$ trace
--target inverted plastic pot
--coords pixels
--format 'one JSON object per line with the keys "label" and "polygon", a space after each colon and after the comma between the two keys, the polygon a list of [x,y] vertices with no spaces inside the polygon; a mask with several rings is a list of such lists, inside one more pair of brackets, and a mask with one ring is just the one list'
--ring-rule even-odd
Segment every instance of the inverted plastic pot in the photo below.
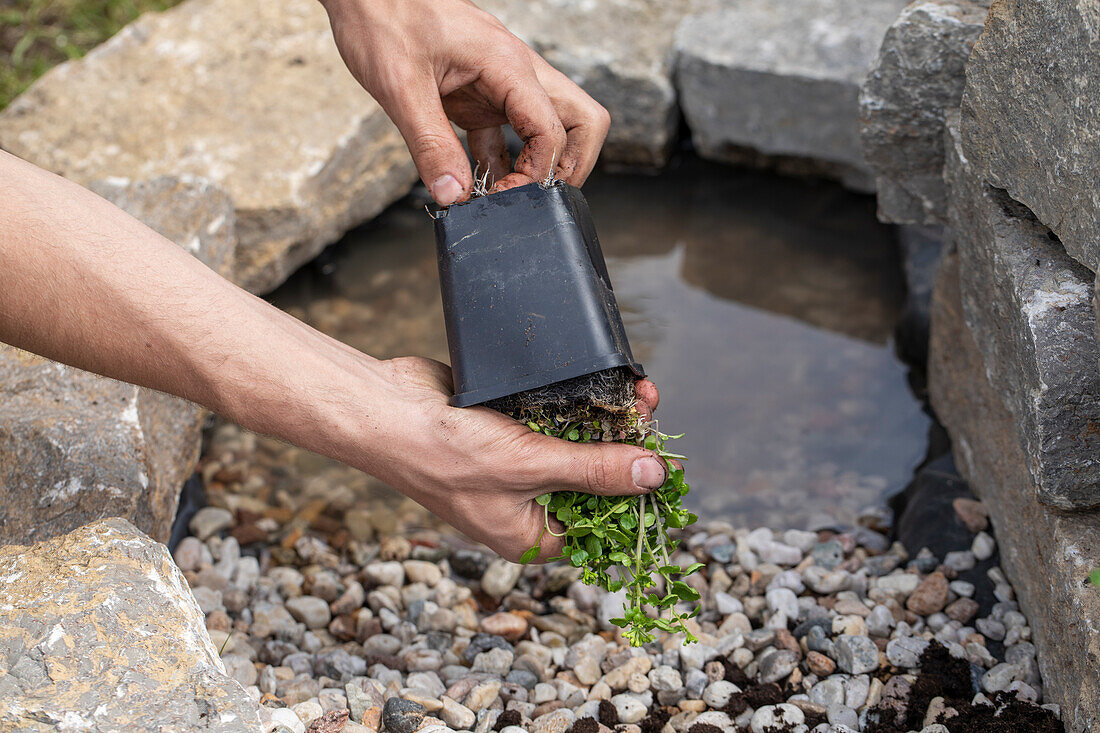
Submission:
{"label": "inverted plastic pot", "polygon": [[558,181],[548,188],[536,183],[485,196],[439,211],[434,215],[441,291],[455,390],[451,404],[463,408],[611,368],[626,367],[644,377],[642,367],[634,361],[587,204],[579,189]]}

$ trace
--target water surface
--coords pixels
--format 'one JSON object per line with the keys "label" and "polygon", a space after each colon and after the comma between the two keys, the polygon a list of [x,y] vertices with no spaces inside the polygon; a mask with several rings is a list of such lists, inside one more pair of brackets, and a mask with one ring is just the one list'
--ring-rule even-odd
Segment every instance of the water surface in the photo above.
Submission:
{"label": "water surface", "polygon": [[[749,526],[810,527],[852,523],[860,509],[903,487],[923,454],[928,420],[908,390],[905,367],[896,360],[890,338],[905,293],[891,231],[875,221],[873,199],[848,193],[831,183],[799,181],[690,160],[661,176],[598,174],[585,186],[635,355],[661,390],[660,426],[665,432],[686,433],[677,450],[689,456],[690,504],[703,515]],[[381,358],[414,354],[447,360],[431,223],[419,200],[412,196],[334,246],[272,295],[273,302],[350,345]]]}

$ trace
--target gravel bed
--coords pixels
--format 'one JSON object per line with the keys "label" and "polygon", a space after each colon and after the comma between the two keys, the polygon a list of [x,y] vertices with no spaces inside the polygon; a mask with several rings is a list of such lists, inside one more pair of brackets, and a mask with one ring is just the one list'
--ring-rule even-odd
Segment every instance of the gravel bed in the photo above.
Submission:
{"label": "gravel bed", "polygon": [[988,569],[980,587],[957,576],[994,555],[996,546],[976,501],[957,509],[977,532],[971,547],[937,558],[925,551],[910,557],[901,545],[864,526],[846,533],[736,529],[720,521],[689,529],[675,563],[704,562],[707,567],[689,581],[703,596],[703,611],[696,620],[697,645],[670,635],[639,649],[626,646],[608,620],[621,612],[621,599],[580,584],[579,570],[559,565],[521,567],[504,561],[447,529],[414,504],[387,493],[337,464],[312,464],[305,454],[226,425],[214,432],[202,464],[212,505],[200,510],[174,554],[198,600],[228,672],[262,703],[266,731],[445,733],[449,731],[679,733],[798,731],[1061,731],[1056,705],[1041,705],[1043,692],[1030,629],[999,566]]}

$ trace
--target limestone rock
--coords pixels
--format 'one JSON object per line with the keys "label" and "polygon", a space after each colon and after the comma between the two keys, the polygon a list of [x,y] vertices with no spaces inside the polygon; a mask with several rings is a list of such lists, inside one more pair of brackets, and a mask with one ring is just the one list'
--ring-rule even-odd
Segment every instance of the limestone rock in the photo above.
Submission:
{"label": "limestone rock", "polygon": [[1060,238],[1067,252],[1095,272],[1100,266],[1100,188],[1096,184],[1096,172],[1100,166],[1100,9],[1093,0],[1061,0],[1052,3],[1035,0],[997,0],[991,8],[984,32],[976,44],[967,69],[967,83],[962,105],[962,147],[980,175],[1025,205]]}
{"label": "limestone rock", "polygon": [[550,63],[571,78],[611,113],[612,125],[601,157],[602,161],[648,167],[664,165],[676,136],[679,115],[673,83],[672,44],[676,25],[685,14],[708,0],[623,0],[612,3],[596,3],[585,0],[559,0],[543,3],[518,2],[514,0],[485,0],[477,5],[495,16]]}
{"label": "limestone rock", "polygon": [[198,406],[162,393],[105,378],[32,355],[0,344],[0,542],[32,542],[63,534],[92,520],[110,516],[124,517],[159,540],[166,540],[177,505],[180,486],[193,469],[199,453],[203,412]]}
{"label": "limestone rock", "polygon": [[1059,704],[1067,731],[1094,731],[1100,716],[1100,634],[1094,620],[1100,617],[1100,596],[1086,579],[1093,568],[1100,567],[1100,526],[1095,515],[1060,512],[1038,504],[1028,467],[1029,460],[1019,444],[1012,417],[986,378],[986,364],[964,321],[960,299],[957,261],[953,255],[943,261],[933,302],[932,337],[929,376],[931,403],[952,437],[958,466],[988,509],[998,538],[1003,564],[1032,627],[1034,643],[1038,649],[1045,701]]}
{"label": "limestone rock", "polygon": [[856,182],[869,174],[860,149],[857,99],[860,85],[868,71],[885,32],[905,4],[902,0],[797,0],[778,4],[764,0],[747,0],[688,17],[676,33],[677,70],[676,75],[681,102],[697,150],[705,157],[720,160],[741,159],[741,148],[750,148],[770,156],[792,156],[825,162],[835,167],[835,175]]}
{"label": "limestone rock", "polygon": [[964,310],[968,324],[983,355],[990,380],[1013,415],[1041,503],[1065,509],[1079,509],[1100,505],[1100,418],[1100,375],[1092,298],[1094,276],[1068,255],[1028,210],[979,180],[960,149],[949,117],[947,144],[946,178],[950,189],[950,218],[958,250]]}
{"label": "limestone rock", "polygon": [[204,177],[227,194],[237,215],[236,282],[255,292],[266,292],[348,229],[369,218],[406,192],[417,176],[402,138],[381,109],[350,75],[339,58],[323,8],[311,0],[253,4],[229,0],[191,0],[161,14],[146,14],[82,59],[56,67],[0,113],[0,147],[87,186],[102,179],[151,180],[166,175]]}
{"label": "limestone rock", "polygon": [[861,139],[865,159],[878,175],[880,220],[896,223],[946,223],[947,215],[943,177],[943,129],[945,112],[959,107],[965,81],[965,63],[983,27],[989,0],[915,0],[904,9],[885,34],[872,67],[861,88],[859,96]]}
{"label": "limestone rock", "polygon": [[239,684],[229,678],[205,628],[202,615],[184,579],[164,546],[157,544],[124,520],[108,518],[37,546],[0,546],[0,608],[4,608],[4,623],[0,633],[0,728],[5,730],[182,731],[252,732],[259,728],[258,708]]}

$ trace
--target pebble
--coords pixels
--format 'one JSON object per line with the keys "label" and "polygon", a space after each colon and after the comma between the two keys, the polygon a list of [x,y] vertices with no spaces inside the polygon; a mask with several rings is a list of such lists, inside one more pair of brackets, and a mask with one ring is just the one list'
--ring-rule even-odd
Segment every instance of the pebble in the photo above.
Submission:
{"label": "pebble", "polygon": [[218,507],[208,506],[199,509],[191,519],[188,526],[193,535],[199,540],[204,540],[234,525],[233,516],[228,510]]}
{"label": "pebble", "polygon": [[996,551],[996,544],[994,538],[984,531],[980,531],[975,537],[972,544],[971,551],[978,561],[984,561],[990,559]]}
{"label": "pebble", "polygon": [[833,673],[836,668],[835,662],[827,656],[817,651],[809,651],[806,657],[807,667],[811,673],[819,677],[825,677]]}
{"label": "pebble", "polygon": [[829,570],[834,570],[844,559],[844,551],[842,545],[834,539],[815,544],[812,550],[811,555],[816,566]]}
{"label": "pebble", "polygon": [[517,614],[508,612],[503,612],[490,615],[481,620],[480,628],[483,632],[499,636],[511,641],[517,641],[526,634],[529,624],[523,617]]}
{"label": "pebble", "polygon": [[620,723],[636,723],[642,720],[648,711],[646,707],[637,696],[631,693],[620,693],[612,697],[610,702],[615,707]]}
{"label": "pebble", "polygon": [[718,680],[707,686],[702,695],[702,699],[709,707],[718,709],[724,708],[734,694],[741,692],[741,689],[732,683],[725,680]]}
{"label": "pebble", "polygon": [[995,666],[983,674],[981,678],[981,683],[982,689],[989,693],[999,692],[1005,690],[1014,681],[1020,678],[1021,669],[1017,665],[1009,663],[1000,663]]}
{"label": "pebble", "polygon": [[946,553],[943,563],[944,565],[957,573],[964,572],[973,568],[976,564],[976,559],[974,553],[968,550],[963,551],[954,551]]}
{"label": "pebble", "polygon": [[775,730],[786,730],[791,727],[805,724],[805,714],[795,705],[784,703],[777,705],[765,705],[755,710],[751,717],[750,728],[753,733],[770,733]]}
{"label": "pebble", "polygon": [[929,642],[919,637],[901,637],[889,641],[886,648],[886,655],[888,660],[892,665],[902,668],[915,668],[919,667],[921,656],[928,647]]}
{"label": "pebble", "polygon": [[845,634],[838,637],[835,641],[837,665],[841,670],[850,674],[861,674],[872,671],[878,668],[879,649],[870,638],[863,636],[849,635]]}
{"label": "pebble", "polygon": [[197,537],[190,536],[182,539],[177,546],[173,554],[173,557],[178,567],[185,572],[191,572],[199,570],[202,562],[204,545]]}
{"label": "pebble", "polygon": [[474,712],[465,706],[447,696],[442,696],[442,709],[440,715],[446,724],[453,729],[458,730],[471,729],[476,721],[476,716]]}
{"label": "pebble", "polygon": [[915,613],[926,616],[942,610],[947,603],[948,593],[948,582],[943,573],[937,571],[926,576],[915,588],[906,602],[906,608]]}
{"label": "pebble", "polygon": [[482,590],[491,597],[502,598],[510,592],[516,585],[522,573],[523,566],[509,562],[501,558],[491,561],[482,578],[481,583]]}
{"label": "pebble", "polygon": [[952,505],[956,514],[970,532],[974,534],[981,532],[988,528],[988,512],[983,503],[976,500],[964,498],[956,498]]}
{"label": "pebble", "polygon": [[311,699],[292,706],[291,708],[301,721],[307,725],[324,714],[324,710],[316,699]]}
{"label": "pebble", "polygon": [[797,652],[786,650],[774,650],[764,654],[759,661],[759,670],[760,681],[764,683],[776,682],[789,676],[799,664],[800,656]]}
{"label": "pebble", "polygon": [[285,605],[287,610],[293,618],[305,624],[308,630],[326,628],[331,619],[331,614],[329,606],[323,599],[311,596],[300,596],[288,600]]}
{"label": "pebble", "polygon": [[414,733],[420,726],[426,714],[426,708],[418,703],[403,699],[399,697],[392,697],[385,702],[382,715],[382,722],[385,729],[391,733]]}

